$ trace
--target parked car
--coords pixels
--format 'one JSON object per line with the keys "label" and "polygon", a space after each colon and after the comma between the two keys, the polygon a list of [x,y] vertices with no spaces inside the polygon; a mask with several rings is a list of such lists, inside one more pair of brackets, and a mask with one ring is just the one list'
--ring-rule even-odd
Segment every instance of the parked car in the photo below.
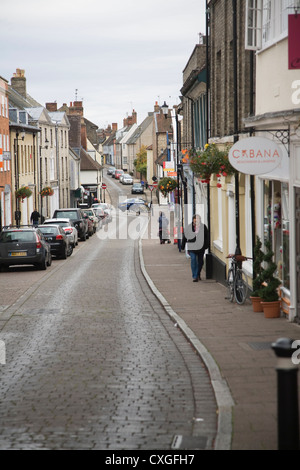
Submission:
{"label": "parked car", "polygon": [[103,225],[107,223],[107,215],[101,207],[94,207],[93,209],[98,219],[99,227],[101,229]]}
{"label": "parked car", "polygon": [[96,203],[91,205],[94,210],[98,209],[102,209],[104,212],[105,218],[105,222],[111,222],[112,220],[112,210],[110,205],[106,203]]}
{"label": "parked car", "polygon": [[128,174],[123,174],[121,180],[122,184],[126,185],[127,184],[131,185],[132,183],[133,185],[133,180],[132,176]]}
{"label": "parked car", "polygon": [[120,176],[124,173],[124,171],[120,169],[116,169],[115,172],[115,179],[119,180]]}
{"label": "parked car", "polygon": [[140,183],[134,183],[132,187],[131,193],[134,194],[143,194],[144,192],[144,188],[142,184]]}
{"label": "parked car", "polygon": [[47,266],[51,266],[52,261],[50,244],[45,239],[41,231],[37,228],[26,226],[20,227],[4,227],[0,234],[0,268],[8,267],[14,265],[33,265],[42,270],[46,270]]}
{"label": "parked car", "polygon": [[98,217],[96,215],[93,208],[87,208],[89,209],[84,209],[84,214],[87,215],[92,222],[92,233],[89,234],[91,235],[97,231],[99,223]]}
{"label": "parked car", "polygon": [[114,168],[116,167],[109,167],[107,170],[107,175],[108,175],[112,176],[114,173],[116,169]]}
{"label": "parked car", "polygon": [[84,217],[83,210],[79,208],[67,208],[63,209],[58,209],[54,211],[53,218],[58,218],[63,219],[67,218],[71,220],[74,224],[78,232],[78,235],[81,240],[84,241],[89,237],[88,220]]}
{"label": "parked car", "polygon": [[46,240],[50,245],[51,249],[51,255],[64,259],[71,255],[73,251],[73,247],[68,237],[64,231],[63,228],[58,225],[46,224],[37,226],[44,236]]}
{"label": "parked car", "polygon": [[71,220],[69,219],[46,219],[43,223],[43,225],[48,224],[52,224],[59,225],[62,227],[66,234],[70,239],[71,245],[72,243],[73,248],[78,245],[78,232],[75,226]]}
{"label": "parked car", "polygon": [[121,211],[125,212],[126,210],[129,211],[133,211],[137,212],[142,211],[149,211],[149,207],[146,201],[142,199],[132,198],[130,198],[126,200],[120,203],[119,203],[118,207]]}

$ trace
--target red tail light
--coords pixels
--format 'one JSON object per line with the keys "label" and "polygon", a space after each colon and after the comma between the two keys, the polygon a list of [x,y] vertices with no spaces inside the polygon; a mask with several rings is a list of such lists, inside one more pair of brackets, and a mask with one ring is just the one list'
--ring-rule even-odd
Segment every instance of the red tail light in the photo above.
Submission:
{"label": "red tail light", "polygon": [[63,236],[61,235],[57,235],[56,238],[56,240],[63,240]]}
{"label": "red tail light", "polygon": [[42,248],[42,244],[40,239],[36,233],[36,248],[38,249]]}

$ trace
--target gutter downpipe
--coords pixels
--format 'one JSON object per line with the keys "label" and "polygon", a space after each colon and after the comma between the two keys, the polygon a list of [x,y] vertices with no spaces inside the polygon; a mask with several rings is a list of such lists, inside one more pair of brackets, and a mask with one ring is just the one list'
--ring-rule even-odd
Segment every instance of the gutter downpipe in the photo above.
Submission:
{"label": "gutter downpipe", "polygon": [[[233,63],[234,71],[233,69],[234,81],[234,144],[239,140],[238,131],[238,89],[237,66],[238,66],[237,61],[237,0],[232,0],[233,20]],[[236,222],[236,249],[235,254],[241,254],[240,243],[240,224],[239,201],[239,175],[237,172],[235,175],[235,200]]]}
{"label": "gutter downpipe", "polygon": [[[208,1],[206,0],[206,143],[209,143],[210,131],[209,94],[210,86],[209,48],[209,33],[210,29],[209,26],[210,18],[208,5]],[[206,261],[206,279],[212,279],[213,275],[212,263],[211,242],[211,221],[210,198],[210,186],[211,185],[207,184],[207,222],[209,245],[208,252],[205,259]]]}
{"label": "gutter downpipe", "polygon": [[[251,175],[250,178],[251,203],[251,217],[252,243],[252,247],[253,269],[253,279],[255,275],[254,270],[254,252],[256,237],[256,230],[255,207],[255,179],[254,175]],[[250,115],[254,115],[254,52],[250,50]],[[251,131],[250,136],[253,132]]]}

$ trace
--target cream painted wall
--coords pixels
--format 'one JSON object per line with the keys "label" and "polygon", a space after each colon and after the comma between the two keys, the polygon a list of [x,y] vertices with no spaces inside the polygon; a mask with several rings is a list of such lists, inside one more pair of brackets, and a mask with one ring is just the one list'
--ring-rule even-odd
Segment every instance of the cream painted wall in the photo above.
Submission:
{"label": "cream painted wall", "polygon": [[291,109],[295,109],[300,107],[300,70],[288,70],[288,40],[286,39],[267,49],[261,51],[257,54],[256,93],[256,115],[260,115],[269,112],[273,112]]}

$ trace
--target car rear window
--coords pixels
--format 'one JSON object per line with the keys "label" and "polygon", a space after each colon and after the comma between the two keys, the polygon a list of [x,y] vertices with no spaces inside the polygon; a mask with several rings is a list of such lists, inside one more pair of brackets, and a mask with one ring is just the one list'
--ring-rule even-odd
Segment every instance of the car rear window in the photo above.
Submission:
{"label": "car rear window", "polygon": [[45,227],[39,227],[42,233],[45,234],[57,234],[58,230],[58,228],[54,227],[52,227],[45,225]]}
{"label": "car rear window", "polygon": [[[62,227],[66,227],[70,226],[70,223],[63,221],[54,221],[56,222],[51,222],[51,224],[54,224]],[[44,222],[44,225],[48,225],[48,223],[46,222]],[[49,223],[50,225],[50,222]]]}
{"label": "car rear window", "polygon": [[60,212],[56,212],[55,216],[57,217],[55,218],[67,218],[71,219],[76,220],[78,219],[78,215],[77,211],[58,211]]}
{"label": "car rear window", "polygon": [[2,232],[0,236],[0,242],[3,243],[15,242],[19,241],[20,242],[35,242],[36,240],[35,232],[28,231],[18,232],[20,231],[16,231],[12,232]]}

